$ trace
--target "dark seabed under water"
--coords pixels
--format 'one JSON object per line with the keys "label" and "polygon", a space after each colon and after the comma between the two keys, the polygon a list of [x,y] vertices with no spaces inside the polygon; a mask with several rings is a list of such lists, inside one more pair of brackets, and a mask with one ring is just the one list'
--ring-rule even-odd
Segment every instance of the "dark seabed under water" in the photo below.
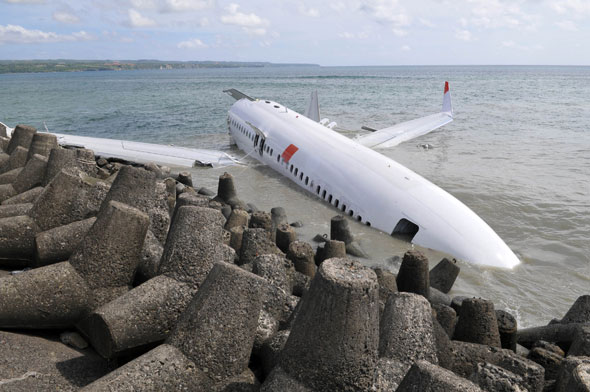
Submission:
{"label": "dark seabed under water", "polygon": [[[245,154],[229,147],[225,118],[233,100],[221,90],[234,87],[251,96],[274,100],[303,113],[311,90],[318,90],[322,116],[338,122],[338,131],[354,137],[363,125],[377,129],[440,111],[444,80],[450,80],[456,121],[430,134],[382,152],[453,194],[488,222],[523,261],[513,270],[492,269],[460,262],[461,273],[451,295],[477,295],[494,300],[496,307],[515,313],[521,326],[541,325],[556,317],[560,318],[579,295],[590,293],[590,67],[566,67],[455,66],[449,67],[284,67],[228,69],[22,74],[0,75],[0,121],[12,126],[20,122],[57,132],[225,150],[238,157]],[[192,169],[195,183],[215,188],[218,176],[227,170],[235,175],[241,198],[267,210],[274,206],[285,206],[290,219],[306,223],[298,232],[304,240],[310,240],[317,233],[329,233],[329,219],[338,213],[269,169],[253,162],[248,166],[213,169]],[[351,223],[373,264],[382,264],[397,270],[400,256],[412,246],[369,228]],[[444,255],[425,250],[433,265]],[[420,144],[432,144],[432,149],[420,148]]]}

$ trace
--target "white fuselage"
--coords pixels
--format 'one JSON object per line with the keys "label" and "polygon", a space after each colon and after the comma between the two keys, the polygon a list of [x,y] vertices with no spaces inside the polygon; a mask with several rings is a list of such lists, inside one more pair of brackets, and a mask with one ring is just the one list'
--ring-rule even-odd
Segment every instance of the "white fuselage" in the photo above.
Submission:
{"label": "white fuselage", "polygon": [[414,244],[448,253],[453,256],[477,264],[510,268],[518,264],[519,260],[497,234],[476,214],[454,197],[417,174],[389,158],[273,101],[241,99],[232,106],[228,114],[228,123],[230,134],[239,148],[315,195],[356,220],[390,234],[398,233],[408,236]]}

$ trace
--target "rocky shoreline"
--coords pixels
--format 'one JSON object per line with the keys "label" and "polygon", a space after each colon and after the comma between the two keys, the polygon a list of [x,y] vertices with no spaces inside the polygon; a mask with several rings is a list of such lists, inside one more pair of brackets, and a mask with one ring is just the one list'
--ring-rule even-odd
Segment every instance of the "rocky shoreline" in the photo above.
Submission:
{"label": "rocky shoreline", "polygon": [[320,246],[300,241],[281,207],[262,212],[238,198],[231,174],[220,175],[217,193],[196,186],[189,172],[176,173],[154,164],[142,165],[96,156],[91,150],[58,147],[56,137],[19,124],[10,139],[0,128],[0,296],[0,391],[55,390],[262,391],[590,391],[590,294],[579,297],[563,317],[543,326],[518,330],[515,318],[486,299],[448,295],[460,272],[455,262],[443,259],[430,270],[429,261],[418,251],[407,251],[397,272],[367,267],[349,255],[362,256],[344,216],[332,218],[330,239],[319,237]]}

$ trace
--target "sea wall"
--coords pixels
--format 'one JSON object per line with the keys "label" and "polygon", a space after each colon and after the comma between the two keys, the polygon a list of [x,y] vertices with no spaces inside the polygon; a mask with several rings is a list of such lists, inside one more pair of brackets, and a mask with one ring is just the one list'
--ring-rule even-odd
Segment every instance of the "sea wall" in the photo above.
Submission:
{"label": "sea wall", "polygon": [[493,301],[477,297],[450,297],[454,281],[461,278],[458,264],[445,258],[430,268],[430,262],[420,251],[407,251],[398,271],[367,267],[346,218],[339,216],[332,218],[330,239],[318,235],[318,243],[301,242],[281,207],[259,212],[237,194],[233,176],[221,174],[217,191],[199,187],[199,178],[154,164],[142,165],[94,155],[90,150],[59,147],[55,138],[26,126],[17,126],[11,139],[0,135],[0,352],[0,389],[16,391],[44,390],[263,391],[590,391],[590,294],[577,299],[565,316],[546,325],[519,330],[514,315],[495,307]]}

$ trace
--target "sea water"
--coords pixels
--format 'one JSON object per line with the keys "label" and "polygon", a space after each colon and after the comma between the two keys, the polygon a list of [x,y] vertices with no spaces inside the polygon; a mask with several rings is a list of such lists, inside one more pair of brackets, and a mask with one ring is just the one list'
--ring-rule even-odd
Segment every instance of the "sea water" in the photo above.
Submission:
{"label": "sea water", "polygon": [[[462,271],[450,295],[479,296],[493,300],[497,309],[505,309],[516,315],[520,326],[540,325],[561,317],[578,296],[590,293],[590,92],[590,67],[465,66],[433,67],[278,67],[223,69],[25,74],[0,74],[0,120],[12,126],[20,122],[57,132],[223,150],[239,157],[245,154],[230,147],[225,116],[234,100],[221,91],[233,87],[255,98],[271,99],[303,113],[312,90],[318,91],[322,116],[338,122],[337,130],[351,137],[364,133],[362,125],[377,129],[440,111],[444,80],[450,81],[455,117],[454,122],[427,135],[382,152],[453,194],[490,224],[520,258],[522,263],[511,271],[477,266],[458,261]],[[329,219],[338,212],[266,167],[246,158],[249,165],[216,169],[191,169],[195,183],[215,189],[217,177],[225,171],[235,174],[240,198],[267,210],[274,206],[284,206],[291,221],[300,220],[305,224],[298,231],[301,238],[310,241],[316,233],[329,233]],[[367,265],[382,265],[395,271],[404,252],[413,246],[351,221],[352,228],[369,257]],[[444,255],[425,249],[433,267]]]}

